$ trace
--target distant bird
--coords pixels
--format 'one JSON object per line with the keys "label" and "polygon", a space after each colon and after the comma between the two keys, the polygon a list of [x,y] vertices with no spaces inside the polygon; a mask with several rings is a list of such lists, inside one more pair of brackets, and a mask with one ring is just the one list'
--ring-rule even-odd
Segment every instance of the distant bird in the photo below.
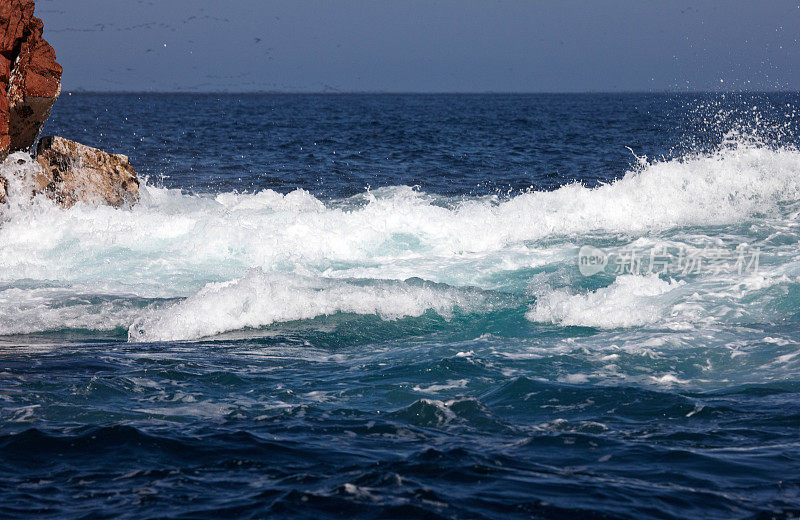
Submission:
{"label": "distant bird", "polygon": [[262,41],[261,38],[255,37],[254,39],[256,44],[260,43]]}

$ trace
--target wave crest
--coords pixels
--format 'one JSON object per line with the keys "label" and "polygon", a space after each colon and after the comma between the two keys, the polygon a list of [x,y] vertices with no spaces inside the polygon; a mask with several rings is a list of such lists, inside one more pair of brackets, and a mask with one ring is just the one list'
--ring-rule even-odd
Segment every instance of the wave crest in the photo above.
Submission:
{"label": "wave crest", "polygon": [[303,320],[336,313],[373,314],[385,320],[422,316],[428,309],[444,317],[451,317],[456,308],[466,311],[479,309],[488,303],[486,297],[478,291],[460,289],[418,281],[407,282],[334,280],[265,272],[259,269],[253,269],[240,279],[219,283],[211,283],[196,294],[168,308],[156,311],[134,323],[129,329],[129,341],[163,341],[196,339],[235,330],[264,327],[277,322]]}

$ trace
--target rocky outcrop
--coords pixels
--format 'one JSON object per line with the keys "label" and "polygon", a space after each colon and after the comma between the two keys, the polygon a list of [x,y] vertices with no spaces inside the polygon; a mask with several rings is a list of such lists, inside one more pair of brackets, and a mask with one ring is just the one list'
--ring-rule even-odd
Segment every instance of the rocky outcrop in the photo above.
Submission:
{"label": "rocky outcrop", "polygon": [[138,201],[139,183],[135,170],[131,167],[127,156],[112,154],[59,137],[42,137],[37,147],[37,160],[42,169],[41,174],[36,177],[35,186],[36,191],[45,193],[67,207],[79,201],[98,205],[107,204],[115,207],[130,206]]}
{"label": "rocky outcrop", "polygon": [[43,22],[34,16],[34,0],[0,0],[0,159],[17,150],[29,150],[33,145],[49,115],[51,108],[60,94],[60,82],[62,67],[56,63],[55,50],[42,38]]}
{"label": "rocky outcrop", "polygon": [[[61,66],[57,64],[54,49],[42,38],[43,22],[34,16],[34,0],[0,0],[0,163],[12,152],[30,152],[60,93]],[[38,142],[35,163],[26,153],[11,155],[3,164],[9,179],[0,178],[0,204],[9,201],[25,201],[36,195],[43,193],[66,207],[78,202],[119,207],[133,204],[138,201],[139,181],[126,156],[110,154],[60,137],[45,137]]]}

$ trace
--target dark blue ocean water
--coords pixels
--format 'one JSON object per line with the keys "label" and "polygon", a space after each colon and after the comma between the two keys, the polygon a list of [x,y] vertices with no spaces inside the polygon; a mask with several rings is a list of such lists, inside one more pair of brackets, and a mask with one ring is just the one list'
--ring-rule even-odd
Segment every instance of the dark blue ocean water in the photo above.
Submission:
{"label": "dark blue ocean water", "polygon": [[[800,168],[798,94],[656,95],[104,95],[63,93],[44,131],[128,156],[146,181],[139,206],[120,210],[79,205],[66,210],[38,200],[5,207],[0,226],[0,518],[696,518],[787,519],[800,517]],[[581,246],[597,248],[614,261],[596,274],[580,271]],[[24,173],[15,162],[0,169],[22,188]],[[643,264],[615,271],[634,250]],[[656,256],[666,257],[672,270],[653,268]]]}

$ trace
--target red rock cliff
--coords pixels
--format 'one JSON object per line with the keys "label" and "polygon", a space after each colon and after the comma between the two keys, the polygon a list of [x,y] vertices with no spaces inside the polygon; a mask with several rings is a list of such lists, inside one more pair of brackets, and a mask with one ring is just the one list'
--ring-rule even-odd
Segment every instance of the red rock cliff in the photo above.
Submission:
{"label": "red rock cliff", "polygon": [[34,0],[0,0],[0,160],[10,152],[30,149],[49,115],[50,110],[60,93],[60,82],[62,68],[55,60],[55,50],[42,38],[43,22],[34,16]]}

